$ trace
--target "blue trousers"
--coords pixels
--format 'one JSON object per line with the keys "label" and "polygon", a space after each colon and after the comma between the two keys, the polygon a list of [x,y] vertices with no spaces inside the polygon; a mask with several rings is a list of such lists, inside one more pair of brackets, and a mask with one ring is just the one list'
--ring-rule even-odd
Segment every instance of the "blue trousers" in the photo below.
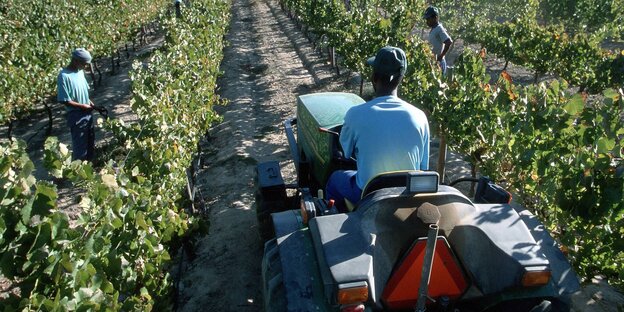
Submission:
{"label": "blue trousers", "polygon": [[72,160],[92,160],[94,156],[95,144],[95,133],[92,113],[76,110],[67,112],[67,124],[70,128],[72,139]]}
{"label": "blue trousers", "polygon": [[447,65],[446,60],[444,57],[439,63],[443,76],[446,76]]}
{"label": "blue trousers", "polygon": [[341,212],[346,212],[347,208],[344,200],[347,199],[354,204],[358,203],[361,198],[362,191],[356,183],[356,175],[357,171],[351,170],[343,171],[339,170],[332,173],[327,183],[325,192],[326,196],[326,199],[334,199],[336,208]]}

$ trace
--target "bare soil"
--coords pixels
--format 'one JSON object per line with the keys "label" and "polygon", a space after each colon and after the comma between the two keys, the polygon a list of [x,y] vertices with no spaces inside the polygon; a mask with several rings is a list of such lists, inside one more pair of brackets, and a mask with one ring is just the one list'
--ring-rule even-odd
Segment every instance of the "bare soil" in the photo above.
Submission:
{"label": "bare soil", "polygon": [[282,13],[275,4],[264,0],[233,0],[231,26],[227,39],[230,45],[226,48],[222,69],[225,73],[220,82],[221,90],[220,95],[229,101],[228,105],[219,109],[224,121],[211,129],[209,138],[203,143],[201,156],[205,167],[199,174],[200,193],[207,204],[207,212],[210,223],[210,233],[199,241],[196,259],[187,265],[181,278],[179,303],[181,311],[262,311],[260,264],[262,256],[262,244],[258,235],[254,202],[254,172],[256,164],[270,160],[279,160],[287,183],[294,182],[294,167],[290,159],[282,123],[287,118],[295,115],[296,96],[310,92],[344,90],[343,77],[334,77],[330,67],[312,51],[311,47],[295,27]]}

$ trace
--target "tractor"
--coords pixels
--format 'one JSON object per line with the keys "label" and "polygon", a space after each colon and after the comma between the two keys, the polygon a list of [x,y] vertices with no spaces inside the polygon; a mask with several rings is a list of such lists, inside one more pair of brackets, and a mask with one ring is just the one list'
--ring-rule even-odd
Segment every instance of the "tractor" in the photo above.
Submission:
{"label": "tractor", "polygon": [[333,205],[333,200],[324,198],[322,190],[333,170],[356,169],[356,160],[344,158],[339,141],[339,135],[345,114],[351,107],[365,102],[357,95],[346,93],[317,93],[298,96],[297,101],[297,116],[283,122],[297,174],[296,184],[285,184],[278,161],[257,164],[257,179],[256,208],[260,234],[265,242],[262,262],[263,296],[266,311],[514,311],[570,311],[570,295],[580,289],[578,278],[563,253],[540,221],[527,210],[511,202],[511,196],[504,188],[485,177],[478,179],[474,198],[469,198],[454,187],[454,183],[440,184],[438,173],[431,171],[405,171],[384,173],[372,179],[364,189],[360,202],[349,206],[349,212],[339,212]]}

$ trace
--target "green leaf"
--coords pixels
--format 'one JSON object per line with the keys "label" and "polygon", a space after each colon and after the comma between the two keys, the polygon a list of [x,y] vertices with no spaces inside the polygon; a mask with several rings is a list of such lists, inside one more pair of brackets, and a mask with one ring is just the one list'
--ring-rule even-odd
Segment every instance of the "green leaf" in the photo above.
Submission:
{"label": "green leaf", "polygon": [[111,226],[112,224],[113,228],[118,229],[122,227],[123,225],[123,221],[119,218],[115,218],[111,221]]}
{"label": "green leaf", "polygon": [[66,271],[70,273],[73,272],[74,268],[74,265],[67,254],[63,254],[62,261],[61,259],[60,263]]}
{"label": "green leaf", "polygon": [[136,218],[135,220],[137,225],[142,229],[146,231],[147,231],[149,227],[145,220],[144,213],[140,211],[136,213]]}
{"label": "green leaf", "polygon": [[32,211],[32,215],[45,216],[49,214],[51,209],[55,208],[56,206],[57,195],[55,186],[48,183],[37,183],[36,189],[35,200]]}
{"label": "green leaf", "polygon": [[31,197],[28,201],[22,208],[20,212],[21,216],[22,223],[27,224],[29,224],[31,217],[32,209],[35,199],[35,197]]}
{"label": "green leaf", "polygon": [[107,280],[104,280],[102,281],[101,290],[104,292],[108,294],[112,294],[115,290],[115,289],[112,283]]}
{"label": "green leaf", "polygon": [[148,299],[146,300],[150,300],[153,298],[150,295],[148,290],[144,287],[143,286],[140,290],[141,297]]}
{"label": "green leaf", "polygon": [[27,179],[31,174],[34,170],[34,165],[32,161],[28,160],[21,169],[19,176],[20,179]]}
{"label": "green leaf", "polygon": [[616,90],[612,89],[608,89],[603,92],[604,97],[607,98],[611,99],[615,101],[619,96],[618,92]]}
{"label": "green leaf", "polygon": [[52,236],[54,240],[59,239],[59,236],[66,231],[69,227],[69,223],[67,219],[67,215],[66,215],[62,213],[56,213],[51,216],[52,229]]}
{"label": "green leaf", "polygon": [[608,153],[612,151],[616,144],[615,139],[611,139],[603,137],[598,140],[597,145],[597,153],[599,153],[603,154]]}
{"label": "green leaf", "polygon": [[582,95],[580,94],[575,94],[574,96],[567,100],[569,101],[564,105],[564,109],[567,113],[571,115],[575,115],[582,111],[585,105],[585,103]]}

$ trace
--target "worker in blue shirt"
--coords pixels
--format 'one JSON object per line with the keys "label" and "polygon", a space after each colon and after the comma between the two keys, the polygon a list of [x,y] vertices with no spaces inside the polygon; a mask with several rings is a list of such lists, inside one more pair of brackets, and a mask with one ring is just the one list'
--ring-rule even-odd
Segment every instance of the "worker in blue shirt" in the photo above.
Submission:
{"label": "worker in blue shirt", "polygon": [[93,160],[95,145],[95,133],[92,112],[94,108],[94,104],[89,97],[89,86],[83,71],[86,65],[90,63],[92,58],[89,52],[81,47],[73,51],[71,61],[69,65],[61,70],[57,79],[57,101],[65,105],[66,111],[67,124],[70,129],[72,138],[72,159],[89,160]]}
{"label": "worker in blue shirt", "polygon": [[340,136],[340,143],[347,158],[352,157],[356,158],[358,170],[336,171],[330,176],[326,188],[326,198],[334,200],[339,211],[346,211],[345,198],[355,205],[360,199],[362,190],[370,180],[381,173],[402,170],[428,170],[430,132],[427,118],[423,111],[397,97],[397,91],[407,68],[406,54],[399,48],[387,46],[379,50],[376,56],[368,59],[367,64],[373,68],[372,81],[376,96],[373,100],[351,108],[346,114]]}
{"label": "worker in blue shirt", "polygon": [[445,28],[440,22],[438,8],[430,6],[424,11],[423,17],[426,21],[427,25],[431,28],[428,39],[432,46],[432,50],[443,74],[446,75],[447,63],[445,57],[453,42],[452,39]]}

